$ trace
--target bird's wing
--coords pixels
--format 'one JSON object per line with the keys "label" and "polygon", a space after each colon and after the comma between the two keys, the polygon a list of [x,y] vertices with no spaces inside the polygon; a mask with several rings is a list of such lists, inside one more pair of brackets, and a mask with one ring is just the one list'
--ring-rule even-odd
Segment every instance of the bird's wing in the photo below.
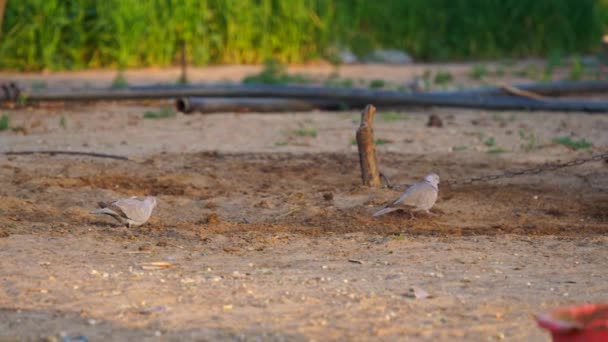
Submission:
{"label": "bird's wing", "polygon": [[147,205],[142,201],[138,200],[134,198],[127,198],[125,199],[121,199],[111,203],[109,207],[113,210],[118,209],[122,213],[123,217],[130,219],[134,221],[146,221],[149,217],[149,209]]}
{"label": "bird's wing", "polygon": [[115,217],[120,220],[121,219],[126,219],[128,218],[126,214],[119,205],[115,204],[121,200],[117,200],[119,201],[109,202],[101,202],[103,201],[98,202],[99,209],[98,209],[91,211],[91,213],[98,214],[106,214]]}
{"label": "bird's wing", "polygon": [[393,207],[398,205],[407,207],[409,206],[413,207],[416,206],[417,200],[420,195],[420,190],[423,183],[415,183],[405,190],[399,198],[392,202],[387,205],[387,207]]}

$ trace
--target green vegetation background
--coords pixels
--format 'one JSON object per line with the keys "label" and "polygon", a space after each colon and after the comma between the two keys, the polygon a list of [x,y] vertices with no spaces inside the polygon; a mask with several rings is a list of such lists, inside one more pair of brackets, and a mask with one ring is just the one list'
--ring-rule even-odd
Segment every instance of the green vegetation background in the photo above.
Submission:
{"label": "green vegetation background", "polygon": [[181,39],[187,42],[189,63],[196,65],[223,63],[260,63],[272,57],[282,63],[298,63],[317,58],[335,60],[342,46],[360,55],[377,48],[397,48],[408,52],[417,59],[437,61],[452,59],[471,59],[546,56],[557,51],[561,53],[583,53],[596,51],[608,20],[608,0],[205,0],[9,0],[6,7],[0,40],[0,68],[23,70],[56,70],[107,67],[118,68],[173,65],[179,61]]}

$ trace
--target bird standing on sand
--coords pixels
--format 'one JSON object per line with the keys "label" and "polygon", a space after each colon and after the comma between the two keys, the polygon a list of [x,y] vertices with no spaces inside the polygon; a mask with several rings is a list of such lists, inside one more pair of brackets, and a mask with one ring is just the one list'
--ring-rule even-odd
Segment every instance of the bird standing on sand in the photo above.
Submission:
{"label": "bird standing on sand", "polygon": [[111,202],[99,202],[98,204],[100,208],[92,211],[89,213],[96,214],[104,214],[112,217],[129,228],[143,225],[147,222],[157,204],[156,197],[150,196],[140,200],[135,197],[121,199]]}
{"label": "bird standing on sand", "polygon": [[404,209],[409,211],[412,218],[414,218],[413,212],[419,211],[423,211],[431,215],[436,215],[429,211],[433,206],[437,200],[438,192],[439,176],[434,173],[426,175],[422,181],[415,183],[408,188],[406,190],[399,198],[385,206],[380,210],[373,214],[373,216],[378,216],[401,209]]}

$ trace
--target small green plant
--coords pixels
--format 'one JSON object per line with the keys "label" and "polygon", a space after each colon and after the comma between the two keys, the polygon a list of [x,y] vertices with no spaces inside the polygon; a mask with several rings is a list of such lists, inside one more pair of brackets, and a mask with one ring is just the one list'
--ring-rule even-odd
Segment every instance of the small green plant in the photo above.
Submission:
{"label": "small green plant", "polygon": [[4,114],[1,116],[0,117],[0,131],[3,131],[8,129],[10,125],[9,119],[8,115]]}
{"label": "small green plant", "polygon": [[311,80],[305,76],[301,75],[289,75],[287,72],[287,68],[276,60],[270,59],[265,62],[265,66],[260,73],[245,77],[242,82],[245,84],[302,84],[311,83]]}
{"label": "small green plant", "polygon": [[584,138],[579,140],[574,140],[570,137],[566,136],[562,137],[557,137],[553,139],[553,143],[566,146],[567,147],[574,150],[585,149],[589,148],[593,146],[593,144],[585,139]]}
{"label": "small green plant", "polygon": [[324,81],[324,85],[328,87],[345,88],[350,88],[354,87],[354,83],[352,79],[346,78],[332,77],[330,77]]}
{"label": "small green plant", "polygon": [[409,119],[409,116],[405,113],[401,113],[394,111],[390,111],[386,112],[382,112],[377,114],[379,120],[383,122],[387,122],[404,121]]}
{"label": "small green plant", "polygon": [[514,75],[519,77],[523,77],[531,79],[540,79],[542,75],[537,65],[533,64],[530,64],[524,68],[514,72]]}
{"label": "small green plant", "polygon": [[65,116],[62,115],[60,118],[59,122],[59,126],[64,129],[68,128],[67,127],[67,121],[65,117]]}
{"label": "small green plant", "polygon": [[498,113],[493,113],[492,116],[492,120],[497,122],[501,124],[501,125],[505,125],[510,122],[514,122],[516,119],[516,118],[515,114],[511,114],[508,118],[505,118],[502,114]]}
{"label": "small green plant", "polygon": [[405,240],[405,235],[404,237],[403,233],[401,233],[393,235],[393,239],[399,241]]}
{"label": "small green plant", "polygon": [[527,132],[523,130],[519,130],[519,135],[522,140],[524,140],[524,143],[520,145],[522,149],[526,152],[530,152],[532,150],[536,147],[537,141],[535,134],[532,132]]}
{"label": "small green plant", "polygon": [[124,74],[120,69],[117,74],[112,83],[111,87],[116,89],[120,89],[128,87],[129,85],[125,77],[124,78]]}
{"label": "small green plant", "polygon": [[28,131],[24,126],[20,125],[21,126],[17,126],[11,127],[11,130],[16,133],[20,133],[27,134]]}
{"label": "small green plant", "polygon": [[574,56],[576,57],[573,57],[572,61],[568,78],[571,80],[580,80],[582,77],[584,73],[584,67],[581,58],[578,56]]}
{"label": "small green plant", "polygon": [[384,88],[386,86],[386,82],[384,80],[380,79],[374,79],[376,80],[372,80],[369,85],[369,88],[374,89]]}
{"label": "small green plant", "polygon": [[496,147],[498,148],[494,148],[487,151],[487,153],[492,154],[498,154],[502,153],[507,152],[506,150],[500,147]]}
{"label": "small green plant", "polygon": [[432,71],[427,69],[425,69],[422,76],[421,77],[423,81],[424,87],[424,91],[428,91],[431,89],[432,85]]}
{"label": "small green plant", "polygon": [[313,137],[313,138],[317,137],[318,133],[316,129],[314,128],[299,128],[301,129],[294,130],[293,129],[292,134],[302,137]]}
{"label": "small green plant", "polygon": [[34,90],[39,90],[47,88],[47,84],[45,81],[41,80],[35,80],[31,82],[31,89]]}
{"label": "small green plant", "polygon": [[486,146],[491,147],[496,146],[496,142],[494,138],[493,137],[489,137],[484,143]]}
{"label": "small green plant", "polygon": [[287,146],[288,144],[288,142],[286,141],[277,141],[276,143],[275,141],[275,146]]}
{"label": "small green plant", "polygon": [[29,100],[29,98],[27,94],[20,94],[17,100],[18,105],[21,106],[26,106]]}
{"label": "small green plant", "polygon": [[472,78],[478,80],[480,80],[487,76],[487,68],[483,65],[474,65],[469,75]]}
{"label": "small green plant", "polygon": [[467,149],[467,146],[461,145],[457,146],[454,146],[452,149],[452,151],[462,151]]}
{"label": "small green plant", "polygon": [[497,66],[494,73],[496,77],[503,77],[505,74],[505,68],[502,66]]}
{"label": "small green plant", "polygon": [[143,117],[147,119],[158,119],[167,118],[171,117],[175,115],[175,112],[170,108],[168,107],[164,107],[157,111],[147,111],[145,112]]}
{"label": "small green plant", "polygon": [[550,53],[548,58],[546,62],[543,74],[543,81],[551,81],[553,77],[554,69],[562,65],[562,56],[560,52],[555,50]]}
{"label": "small green plant", "polygon": [[453,76],[450,72],[446,71],[441,71],[440,69],[435,75],[434,79],[434,83],[438,85],[445,85],[453,81]]}
{"label": "small green plant", "polygon": [[537,79],[541,78],[541,72],[538,66],[534,64],[532,64],[525,68],[525,77],[529,78],[530,79]]}
{"label": "small green plant", "polygon": [[499,113],[493,113],[492,116],[492,120],[494,121],[501,122],[499,123],[505,122],[505,120],[503,116]]}

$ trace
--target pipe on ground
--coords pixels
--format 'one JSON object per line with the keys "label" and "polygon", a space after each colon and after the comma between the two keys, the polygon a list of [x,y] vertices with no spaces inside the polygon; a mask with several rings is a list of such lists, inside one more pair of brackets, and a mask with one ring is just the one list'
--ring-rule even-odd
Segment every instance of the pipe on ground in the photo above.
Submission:
{"label": "pipe on ground", "polygon": [[177,111],[188,114],[194,112],[207,113],[230,112],[284,112],[288,111],[293,112],[319,110],[338,110],[347,108],[344,103],[313,99],[268,98],[214,97],[181,97],[175,100],[175,107]]}

